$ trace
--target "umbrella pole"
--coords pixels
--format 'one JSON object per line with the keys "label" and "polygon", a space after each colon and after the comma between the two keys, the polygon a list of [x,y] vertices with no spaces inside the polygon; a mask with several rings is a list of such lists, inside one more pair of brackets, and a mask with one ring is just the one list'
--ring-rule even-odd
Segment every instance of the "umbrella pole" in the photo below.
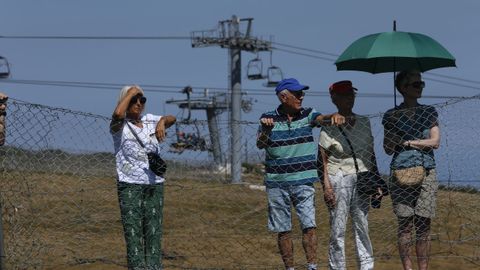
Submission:
{"label": "umbrella pole", "polygon": [[395,81],[396,73],[394,70],[393,77],[394,85],[393,83],[394,98],[394,109],[397,105],[396,96],[395,85]]}
{"label": "umbrella pole", "polygon": [[[394,57],[393,62],[393,71],[394,69],[393,77],[394,85],[393,83],[394,99],[394,109],[397,106],[396,97],[395,85],[396,69],[396,64],[395,60],[396,60]],[[393,23],[393,31],[396,32],[396,20],[394,20]]]}

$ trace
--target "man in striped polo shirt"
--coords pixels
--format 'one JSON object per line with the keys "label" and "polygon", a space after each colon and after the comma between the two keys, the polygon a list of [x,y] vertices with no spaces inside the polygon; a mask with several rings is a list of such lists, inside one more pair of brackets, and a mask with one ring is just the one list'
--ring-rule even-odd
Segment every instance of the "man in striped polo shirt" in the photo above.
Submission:
{"label": "man in striped polo shirt", "polygon": [[316,162],[317,146],[313,139],[312,129],[327,122],[333,125],[340,125],[345,122],[345,118],[337,113],[332,115],[322,115],[311,108],[302,108],[304,93],[310,87],[300,84],[294,77],[280,81],[275,90],[281,104],[276,110],[262,114],[260,118],[260,125],[257,137],[257,147],[266,151],[265,184],[267,189],[268,205],[268,229],[278,233],[278,246],[286,269],[292,270],[294,266],[293,251],[293,243],[291,235],[292,222],[291,213],[291,206],[294,206],[302,228],[303,236],[303,246],[306,254],[309,270],[317,269],[316,260],[316,245],[317,247],[314,197],[315,191],[313,184],[318,178]]}

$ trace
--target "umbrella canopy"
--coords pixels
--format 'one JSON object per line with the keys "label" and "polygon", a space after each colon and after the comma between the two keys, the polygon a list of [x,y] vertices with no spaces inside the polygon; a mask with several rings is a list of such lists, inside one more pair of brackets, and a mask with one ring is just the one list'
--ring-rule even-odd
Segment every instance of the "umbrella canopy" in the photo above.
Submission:
{"label": "umbrella canopy", "polygon": [[336,61],[337,70],[350,70],[363,71],[373,73],[394,72],[404,70],[417,70],[422,72],[436,68],[456,66],[454,57],[441,45],[433,39],[423,34],[407,32],[394,31],[374,34],[363,37],[352,43],[340,56]]}

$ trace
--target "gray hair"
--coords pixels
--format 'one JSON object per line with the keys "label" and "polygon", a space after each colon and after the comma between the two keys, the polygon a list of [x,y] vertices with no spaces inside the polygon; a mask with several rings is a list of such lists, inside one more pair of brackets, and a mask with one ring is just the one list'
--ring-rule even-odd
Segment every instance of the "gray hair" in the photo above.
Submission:
{"label": "gray hair", "polygon": [[140,90],[140,91],[144,96],[144,92],[143,90],[140,86],[136,85],[126,85],[121,89],[117,103],[118,104],[124,99],[127,94],[129,89],[134,87]]}
{"label": "gray hair", "polygon": [[277,96],[280,101],[281,103],[282,101],[280,97],[282,95],[286,95],[289,90],[285,89],[281,90],[281,91],[277,93]]}

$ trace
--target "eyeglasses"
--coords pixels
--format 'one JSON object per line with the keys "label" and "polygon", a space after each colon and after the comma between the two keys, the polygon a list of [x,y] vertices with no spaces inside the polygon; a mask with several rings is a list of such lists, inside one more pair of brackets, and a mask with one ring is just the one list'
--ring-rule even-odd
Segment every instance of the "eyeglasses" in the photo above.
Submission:
{"label": "eyeglasses", "polygon": [[414,81],[416,82],[408,83],[407,86],[410,85],[415,88],[420,89],[426,88],[425,87],[425,82],[423,81]]}
{"label": "eyeglasses", "polygon": [[303,91],[289,91],[292,95],[299,99],[300,98],[304,96],[305,96],[305,92]]}
{"label": "eyeglasses", "polygon": [[130,101],[130,105],[137,103],[138,99],[139,100],[141,104],[145,104],[147,100],[147,98],[142,95],[135,95],[137,96],[133,96]]}

